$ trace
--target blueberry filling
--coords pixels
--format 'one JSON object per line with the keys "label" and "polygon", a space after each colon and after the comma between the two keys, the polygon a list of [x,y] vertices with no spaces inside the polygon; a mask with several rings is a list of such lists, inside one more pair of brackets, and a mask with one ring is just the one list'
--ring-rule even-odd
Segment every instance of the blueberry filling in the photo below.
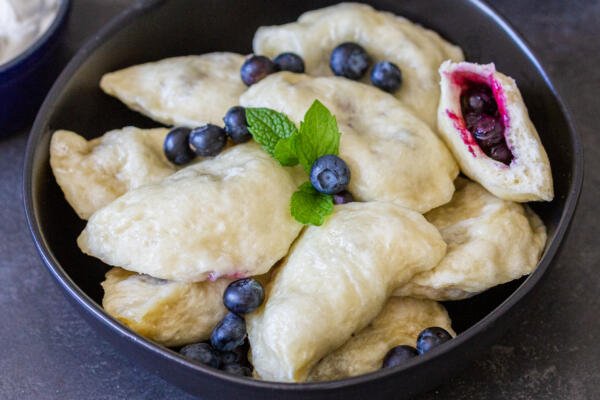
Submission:
{"label": "blueberry filling", "polygon": [[489,86],[480,83],[470,82],[467,89],[463,90],[460,98],[462,114],[464,118],[466,128],[473,136],[478,145],[487,156],[495,160],[508,165],[512,162],[513,156],[508,147],[504,135],[505,127],[494,96]]}

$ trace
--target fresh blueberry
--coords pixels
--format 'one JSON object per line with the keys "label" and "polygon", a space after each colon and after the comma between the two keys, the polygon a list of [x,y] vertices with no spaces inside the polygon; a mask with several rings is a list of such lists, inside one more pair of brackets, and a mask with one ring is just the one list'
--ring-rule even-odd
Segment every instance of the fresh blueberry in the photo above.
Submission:
{"label": "fresh blueberry", "polygon": [[337,205],[349,203],[354,201],[353,195],[349,192],[345,190],[333,195],[333,203]]}
{"label": "fresh blueberry", "polygon": [[242,81],[248,86],[250,86],[258,82],[267,76],[277,71],[275,63],[265,56],[257,55],[253,55],[244,62],[240,71]]}
{"label": "fresh blueberry", "polygon": [[418,335],[416,348],[419,354],[423,354],[440,345],[452,339],[452,337],[445,329],[438,327],[430,327],[425,329]]}
{"label": "fresh blueberry", "polygon": [[233,375],[248,377],[251,377],[252,375],[250,368],[237,364],[228,364],[230,365],[225,365],[222,369],[223,371]]}
{"label": "fresh blueberry", "polygon": [[334,194],[339,193],[346,189],[350,180],[350,171],[346,163],[340,158],[334,155],[326,155],[317,159],[313,164],[310,173],[310,181],[314,188],[318,191],[325,194]]}
{"label": "fresh blueberry", "polygon": [[386,61],[376,63],[372,70],[370,78],[373,85],[389,93],[393,93],[399,89],[402,83],[402,72],[396,64]]}
{"label": "fresh blueberry", "polygon": [[187,164],[195,157],[194,153],[190,147],[188,141],[190,133],[190,129],[182,127],[176,127],[168,133],[164,141],[163,147],[164,153],[167,159],[174,164],[179,165]]}
{"label": "fresh blueberry", "polygon": [[224,304],[229,311],[238,314],[244,314],[252,312],[261,305],[264,299],[264,290],[261,284],[253,278],[245,278],[232,282],[224,292],[223,299]]}
{"label": "fresh blueberry", "polygon": [[234,106],[229,109],[223,119],[225,126],[225,131],[234,143],[242,143],[251,139],[252,137],[248,130],[248,127],[246,117],[245,108],[240,106]]}
{"label": "fresh blueberry", "polygon": [[221,365],[240,364],[244,361],[244,355],[242,351],[241,347],[237,347],[237,348],[231,351],[220,352]]}
{"label": "fresh blueberry", "polygon": [[227,137],[225,131],[221,128],[212,124],[208,124],[192,130],[189,137],[189,144],[195,150],[196,155],[206,157],[218,155],[226,145]]}
{"label": "fresh blueberry", "polygon": [[382,368],[390,368],[398,366],[411,359],[418,356],[418,352],[414,347],[405,345],[401,345],[390,349],[383,359]]}
{"label": "fresh blueberry", "polygon": [[207,365],[214,368],[218,368],[221,364],[220,358],[218,353],[213,349],[210,344],[206,343],[194,343],[181,348],[180,352],[183,356],[192,361]]}
{"label": "fresh blueberry", "polygon": [[223,352],[227,351],[231,351],[243,344],[246,336],[246,325],[243,318],[231,312],[226,314],[224,318],[219,322],[212,332],[210,340],[213,347],[218,350]]}
{"label": "fresh blueberry", "polygon": [[334,74],[338,76],[343,76],[350,79],[355,80],[362,78],[368,69],[371,63],[371,59],[363,47],[356,43],[351,42],[347,42],[339,45],[332,51],[330,59],[330,67]]}
{"label": "fresh blueberry", "polygon": [[273,61],[277,68],[281,71],[288,71],[296,73],[304,73],[305,69],[305,65],[303,59],[297,54],[289,52],[285,52],[278,55]]}

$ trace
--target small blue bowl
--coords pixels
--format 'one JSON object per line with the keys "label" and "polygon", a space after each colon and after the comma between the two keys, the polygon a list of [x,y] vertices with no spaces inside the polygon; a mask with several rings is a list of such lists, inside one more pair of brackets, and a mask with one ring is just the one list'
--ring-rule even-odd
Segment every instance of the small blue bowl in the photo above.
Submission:
{"label": "small blue bowl", "polygon": [[61,0],[56,17],[45,33],[39,38],[25,51],[7,63],[0,65],[0,137],[24,128],[30,124],[50,86],[60,71],[59,66],[53,62],[57,47],[59,37],[65,25],[70,7],[70,0]]}

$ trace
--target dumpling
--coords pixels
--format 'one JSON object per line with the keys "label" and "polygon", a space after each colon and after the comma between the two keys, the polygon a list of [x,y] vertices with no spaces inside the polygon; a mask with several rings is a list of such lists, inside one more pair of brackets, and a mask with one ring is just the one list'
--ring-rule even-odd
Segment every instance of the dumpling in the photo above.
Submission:
{"label": "dumpling", "polygon": [[165,157],[162,149],[164,139],[169,130],[161,128],[144,130],[132,127],[111,131],[98,138],[89,141],[74,132],[59,130],[53,134],[50,145],[50,164],[55,177],[68,202],[82,219],[87,219],[97,210],[105,206],[121,195],[130,190],[149,183],[155,183],[175,172],[175,167]]}
{"label": "dumpling", "polygon": [[457,300],[470,297],[497,285],[511,281],[532,272],[536,267],[546,242],[546,229],[539,217],[526,206],[497,198],[476,183],[461,178],[456,181],[456,192],[451,202],[426,214],[427,220],[437,227],[448,246],[448,252],[441,262],[432,270],[415,275],[408,284],[396,291],[395,295],[419,297],[440,300]]}
{"label": "dumpling", "polygon": [[207,123],[222,124],[222,119],[229,108],[237,104],[238,98],[246,88],[240,77],[240,69],[245,57],[239,54],[222,52],[191,56],[170,58],[131,67],[104,75],[100,83],[101,87],[106,93],[116,97],[132,109],[164,124],[192,127],[196,127]]}
{"label": "dumpling", "polygon": [[553,199],[553,184],[549,160],[514,80],[496,71],[494,64],[482,65],[467,63],[456,63],[446,62],[440,67],[441,83],[441,97],[438,112],[438,124],[439,132],[453,153],[465,175],[479,183],[496,196],[503,199],[521,202],[545,200],[549,201]]}
{"label": "dumpling", "polygon": [[226,313],[222,298],[224,291],[231,280],[219,279],[214,282],[184,283],[169,281],[133,273],[119,268],[113,268],[107,272],[106,279],[102,284],[104,295],[102,304],[107,313],[137,333],[166,346],[179,346],[208,339],[213,329]]}
{"label": "dumpling", "polygon": [[[402,86],[395,95],[415,113],[432,127],[436,127],[436,113],[439,97],[439,91],[437,70],[442,62],[446,60],[462,61],[464,57],[460,48],[447,42],[436,33],[399,16],[386,12],[377,11],[365,4],[349,3],[342,3],[334,6],[308,12],[300,16],[297,22],[276,26],[260,27],[256,33],[253,42],[254,52],[271,57],[290,51],[301,55],[305,61],[307,73],[316,76],[325,76],[332,75],[329,65],[331,51],[339,44],[350,41],[358,43],[363,46],[375,62],[386,60],[397,64],[402,71],[403,79]],[[369,82],[368,72],[363,81]]]}
{"label": "dumpling", "polygon": [[420,299],[391,297],[379,315],[365,328],[351,337],[346,343],[322,359],[311,372],[308,381],[323,381],[341,379],[368,373],[381,369],[383,359],[388,351],[395,346],[404,345],[415,346],[418,335],[423,329],[434,326],[443,328],[455,336],[451,326],[451,321],[444,307],[435,301]]}
{"label": "dumpling", "polygon": [[280,259],[286,255],[292,242],[298,235],[302,226],[292,218],[289,208],[290,199],[298,185],[290,173],[254,142],[233,146],[214,158],[204,160],[181,170],[158,183],[147,185],[128,192],[93,215],[78,239],[78,244],[83,252],[98,258],[110,265],[168,280],[191,282],[216,279],[222,276],[242,277],[265,273]]}
{"label": "dumpling", "polygon": [[445,145],[427,125],[415,117],[392,96],[378,89],[370,87],[340,77],[311,77],[307,75],[282,72],[267,77],[251,87],[240,99],[241,104],[248,107],[268,107],[287,114],[295,122],[301,121],[305,113],[315,99],[319,99],[335,115],[341,132],[340,155],[348,164],[352,173],[349,189],[356,198],[363,201],[390,201],[422,213],[450,201],[454,188],[453,181],[458,174],[458,167]]}
{"label": "dumpling", "polygon": [[438,231],[419,214],[391,203],[370,202],[366,203],[352,203],[336,206],[333,213],[321,227],[310,226],[306,228],[276,272],[266,291],[266,300],[260,308],[246,317],[252,360],[257,376],[263,380],[284,381],[304,381],[318,361],[350,339],[352,334],[362,329],[379,314],[394,289],[408,281],[414,274],[431,269],[443,257],[446,247]]}

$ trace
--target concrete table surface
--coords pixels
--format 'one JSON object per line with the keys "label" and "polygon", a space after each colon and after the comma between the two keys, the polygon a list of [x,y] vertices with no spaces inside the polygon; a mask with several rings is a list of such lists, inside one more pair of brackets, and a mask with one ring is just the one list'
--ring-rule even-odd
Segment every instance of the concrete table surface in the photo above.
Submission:
{"label": "concrete table surface", "polygon": [[[600,111],[600,0],[525,0],[521,1],[495,0],[491,3],[521,31],[540,58],[571,111],[584,143],[586,162],[584,189],[571,233],[548,278],[506,336],[457,377],[418,399],[502,399],[575,400],[600,398],[600,269],[599,225],[600,174],[600,136],[598,132]],[[96,335],[63,296],[43,266],[35,250],[26,226],[21,197],[21,171],[27,135],[23,132],[0,140],[0,395],[1,399],[190,399],[190,396],[134,364]],[[129,4],[132,0],[73,0],[73,8],[63,48],[64,59],[80,47],[84,40],[111,17]]]}

